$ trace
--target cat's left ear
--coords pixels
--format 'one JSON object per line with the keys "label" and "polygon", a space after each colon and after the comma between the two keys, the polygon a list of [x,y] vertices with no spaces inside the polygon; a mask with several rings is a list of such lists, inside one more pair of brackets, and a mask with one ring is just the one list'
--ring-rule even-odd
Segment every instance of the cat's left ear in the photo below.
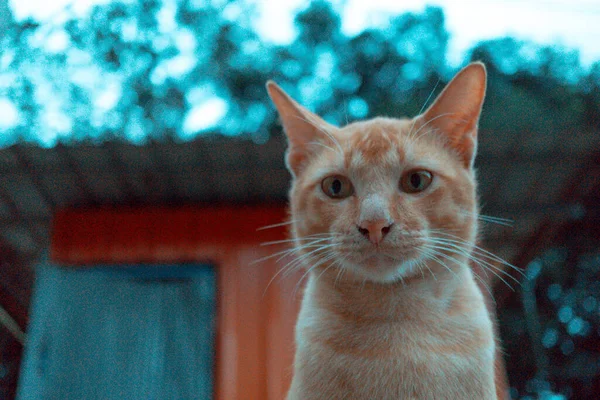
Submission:
{"label": "cat's left ear", "polygon": [[310,157],[319,147],[314,146],[315,142],[321,142],[325,141],[326,145],[331,144],[332,135],[338,128],[328,123],[296,102],[282,89],[273,80],[267,83],[267,90],[269,95],[276,107],[281,118],[284,130],[288,138],[289,145],[287,153],[286,162],[289,170],[294,176],[298,176]]}
{"label": "cat's left ear", "polygon": [[434,102],[432,106],[422,115],[417,118],[420,126],[426,125],[436,130],[446,137],[450,146],[460,155],[466,168],[472,168],[476,152],[478,123],[486,91],[486,69],[483,63],[477,62],[470,64],[459,72],[446,87]]}

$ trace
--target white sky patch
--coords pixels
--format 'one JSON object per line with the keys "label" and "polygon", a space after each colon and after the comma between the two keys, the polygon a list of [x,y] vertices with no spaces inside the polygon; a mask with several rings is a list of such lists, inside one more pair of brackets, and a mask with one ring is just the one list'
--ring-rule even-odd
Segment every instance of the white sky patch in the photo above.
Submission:
{"label": "white sky patch", "polygon": [[122,93],[122,89],[120,84],[116,82],[111,82],[101,91],[97,94],[94,100],[94,107],[99,111],[103,113],[110,110],[116,106],[121,97]]}
{"label": "white sky patch", "polygon": [[[559,44],[580,49],[583,65],[589,65],[600,58],[600,0],[467,0],[463,1],[449,0],[368,0],[348,0],[342,16],[342,28],[345,34],[353,35],[370,26],[384,26],[390,15],[397,15],[408,11],[421,12],[427,4],[440,6],[445,10],[446,26],[451,35],[449,46],[449,61],[454,65],[462,62],[466,51],[479,41],[504,36],[513,36],[520,39],[528,39],[544,44]],[[292,21],[296,12],[306,7],[308,0],[254,0],[259,16],[253,26],[264,40],[281,44],[291,43],[297,33]],[[31,16],[40,20],[49,20],[60,14],[69,5],[77,15],[83,15],[95,4],[106,3],[112,0],[9,0],[18,20]],[[168,30],[173,29],[173,0],[166,0],[160,18],[161,29]]]}
{"label": "white sky patch", "polygon": [[47,108],[42,113],[41,119],[42,127],[36,134],[36,142],[40,145],[47,148],[55,146],[62,137],[71,137],[72,122],[71,118],[54,106],[52,109]]}
{"label": "white sky patch", "polygon": [[[529,0],[525,1],[513,0],[433,0],[429,1],[415,0],[348,0],[342,16],[342,29],[345,34],[353,36],[367,28],[385,26],[390,17],[407,12],[422,12],[427,5],[443,7],[446,19],[446,28],[451,35],[449,45],[449,63],[456,65],[462,62],[468,50],[480,41],[507,36],[529,40],[548,45],[556,44],[580,49],[582,63],[587,66],[600,59],[600,0]],[[254,26],[262,37],[275,43],[286,44],[293,40],[296,33],[293,23],[293,11],[305,8],[308,2],[301,0],[272,2],[263,1],[257,2],[261,14]]]}
{"label": "white sky patch", "polygon": [[45,49],[50,52],[55,53],[60,53],[65,51],[70,43],[70,38],[68,34],[63,30],[59,30],[50,34],[47,38],[45,44]]}
{"label": "white sky patch", "polygon": [[180,28],[175,34],[175,43],[178,49],[183,53],[193,53],[197,46],[197,41],[195,36],[193,32],[186,28]]}
{"label": "white sky patch", "polygon": [[14,127],[18,124],[20,119],[19,112],[15,105],[12,101],[7,98],[0,98],[0,130],[4,130],[9,129]]}
{"label": "white sky patch", "polygon": [[294,25],[294,17],[297,11],[305,8],[307,4],[307,0],[280,0],[276,1],[258,0],[255,3],[259,12],[257,20],[253,22],[253,27],[260,36],[269,41],[281,44],[286,44],[292,42],[296,35],[296,31]]}
{"label": "white sky patch", "polygon": [[213,127],[224,117],[228,110],[228,105],[225,100],[216,96],[214,96],[193,107],[186,114],[183,124],[183,131],[184,137],[193,137],[196,133]]}
{"label": "white sky patch", "polygon": [[158,85],[163,84],[167,78],[172,77],[176,78],[181,77],[191,71],[197,63],[196,57],[192,53],[188,54],[181,54],[169,59],[162,61],[152,72],[150,78],[153,84]]}
{"label": "white sky patch", "polygon": [[67,134],[71,131],[72,127],[72,123],[71,118],[61,111],[57,109],[48,109],[43,113],[42,118],[44,125],[51,129],[45,129],[47,130],[65,134]]}
{"label": "white sky patch", "polygon": [[61,14],[68,6],[78,15],[85,15],[93,5],[108,3],[114,0],[9,0],[14,15],[17,20],[21,20],[30,17],[39,20],[50,20]]}

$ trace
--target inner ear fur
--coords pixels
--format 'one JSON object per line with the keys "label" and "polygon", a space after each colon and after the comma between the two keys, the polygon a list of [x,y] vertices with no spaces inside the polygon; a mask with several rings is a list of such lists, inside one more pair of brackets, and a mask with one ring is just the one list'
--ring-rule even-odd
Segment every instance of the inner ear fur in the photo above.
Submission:
{"label": "inner ear fur", "polygon": [[289,145],[287,153],[286,162],[289,170],[295,177],[299,174],[310,156],[315,150],[314,142],[323,142],[330,145],[332,140],[331,136],[338,128],[330,124],[298,103],[273,81],[269,81],[266,86],[268,93],[276,108],[281,119],[284,130],[287,136]]}
{"label": "inner ear fur", "polygon": [[465,167],[471,168],[476,154],[478,124],[485,96],[487,76],[486,69],[483,63],[477,62],[470,64],[457,73],[425,113],[418,117],[419,126],[423,128],[429,127],[445,137],[448,143],[461,157]]}

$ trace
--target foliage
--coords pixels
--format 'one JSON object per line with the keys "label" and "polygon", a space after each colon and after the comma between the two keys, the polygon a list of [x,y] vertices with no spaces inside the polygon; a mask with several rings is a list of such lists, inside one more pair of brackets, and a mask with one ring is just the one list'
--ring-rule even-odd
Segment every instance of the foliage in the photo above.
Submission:
{"label": "foliage", "polygon": [[[342,34],[339,14],[326,2],[314,2],[295,17],[298,35],[291,45],[279,46],[262,41],[252,27],[253,9],[246,1],[220,2],[153,0],[141,2],[116,2],[95,6],[87,18],[68,18],[60,23],[41,25],[32,20],[14,24],[2,37],[0,84],[5,94],[0,106],[13,115],[13,123],[4,121],[1,146],[23,140],[49,146],[62,142],[122,139],[137,143],[153,140],[189,140],[201,134],[243,135],[259,142],[266,141],[274,130],[275,115],[264,90],[265,80],[274,79],[301,101],[336,124],[377,115],[400,116],[416,114],[438,82],[443,84],[455,71],[445,62],[449,36],[445,29],[442,9],[429,7],[419,14],[409,13],[391,19],[386,27],[367,30],[352,38]],[[471,58],[485,60],[491,71],[490,94],[482,127],[486,129],[539,130],[567,130],[579,125],[598,124],[599,62],[588,73],[580,66],[577,53],[504,38],[481,43],[473,50]]]}

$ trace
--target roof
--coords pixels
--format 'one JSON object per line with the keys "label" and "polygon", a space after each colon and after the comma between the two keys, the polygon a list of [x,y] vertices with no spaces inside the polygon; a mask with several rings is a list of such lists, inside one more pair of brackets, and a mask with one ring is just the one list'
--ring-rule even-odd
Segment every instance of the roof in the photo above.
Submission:
{"label": "roof", "polygon": [[[141,146],[113,141],[97,145],[91,144],[45,148],[22,144],[0,149],[0,240],[23,260],[24,268],[33,263],[49,243],[49,231],[53,213],[60,208],[108,205],[233,204],[285,204],[290,176],[284,166],[283,157],[285,142],[283,135],[274,135],[266,144],[256,144],[249,140],[219,137],[209,137],[185,143],[165,142]],[[600,148],[600,132],[567,132],[542,136],[525,134],[509,138],[483,131],[481,135],[477,163],[482,211],[485,215],[513,220],[513,226],[505,226],[507,221],[483,222],[483,242],[486,247],[509,261],[514,259],[527,239],[533,235],[542,223],[549,220],[554,222],[579,217],[586,211],[581,199],[590,193],[600,179],[599,160],[593,149]]]}

